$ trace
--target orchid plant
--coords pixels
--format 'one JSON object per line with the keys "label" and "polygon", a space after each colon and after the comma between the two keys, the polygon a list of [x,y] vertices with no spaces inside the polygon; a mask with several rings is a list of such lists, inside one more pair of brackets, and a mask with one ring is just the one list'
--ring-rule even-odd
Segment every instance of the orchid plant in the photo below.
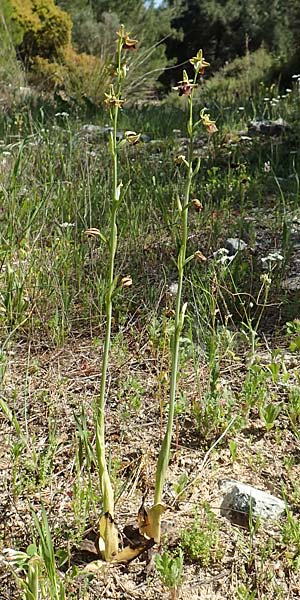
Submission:
{"label": "orchid plant", "polygon": [[[99,527],[99,551],[106,561],[118,560],[119,549],[117,528],[114,523],[114,494],[106,460],[105,441],[105,407],[106,403],[108,364],[111,341],[111,333],[113,302],[113,295],[118,285],[118,278],[115,274],[115,261],[118,239],[117,214],[121,203],[124,198],[127,187],[119,180],[118,171],[118,155],[123,143],[137,143],[139,137],[133,132],[126,132],[124,140],[118,141],[117,132],[118,117],[125,100],[122,96],[122,85],[127,73],[126,64],[123,60],[123,51],[136,50],[137,40],[131,39],[124,29],[123,24],[117,33],[116,74],[116,83],[110,85],[109,92],[105,94],[105,103],[108,108],[112,127],[109,140],[109,147],[112,163],[112,196],[109,240],[105,238],[100,231],[94,228],[85,232],[89,235],[98,235],[109,247],[109,265],[105,301],[106,323],[106,329],[103,352],[101,378],[100,393],[95,412],[96,450],[101,493],[102,493],[103,512]],[[132,284],[131,276],[125,276],[121,280],[119,285],[125,289]]]}
{"label": "orchid plant", "polygon": [[148,520],[152,523],[151,534],[156,542],[160,542],[160,528],[161,514],[166,510],[162,502],[163,489],[170,458],[171,443],[174,418],[176,407],[176,399],[179,364],[180,339],[188,303],[182,302],[185,265],[193,259],[201,262],[207,260],[200,250],[187,257],[188,223],[188,212],[191,205],[199,212],[202,208],[201,201],[196,198],[192,199],[193,183],[200,168],[200,158],[195,161],[194,152],[194,142],[195,134],[201,124],[205,127],[210,136],[218,130],[215,123],[210,117],[205,108],[200,111],[199,117],[195,119],[193,103],[194,92],[198,85],[199,75],[203,75],[205,70],[210,64],[203,57],[202,49],[195,56],[189,60],[194,68],[194,78],[190,79],[186,71],[183,71],[183,77],[176,88],[180,96],[188,96],[188,112],[187,127],[188,145],[187,156],[181,155],[176,158],[177,165],[182,165],[186,172],[185,179],[185,188],[183,202],[177,196],[177,208],[180,220],[181,234],[181,244],[177,259],[178,282],[176,298],[176,304],[173,333],[171,341],[171,352],[172,358],[170,380],[170,390],[168,410],[168,419],[166,431],[162,443],[157,464],[154,503],[148,514]]}
{"label": "orchid plant", "polygon": [[[118,142],[117,133],[118,115],[125,101],[122,95],[122,84],[127,72],[126,65],[122,61],[123,51],[136,49],[137,41],[130,38],[122,24],[118,32],[117,49],[116,83],[111,85],[109,91],[105,96],[105,102],[108,108],[112,124],[109,145],[112,162],[112,202],[109,239],[107,241],[98,230],[94,228],[85,232],[93,236],[98,235],[109,247],[109,266],[106,296],[106,330],[103,353],[100,393],[95,412],[96,450],[100,484],[103,501],[103,511],[99,527],[99,552],[106,561],[122,562],[131,560],[147,547],[160,540],[161,516],[165,509],[162,503],[163,488],[169,463],[174,416],[176,405],[177,377],[179,365],[180,338],[184,322],[187,303],[182,303],[182,296],[185,265],[192,260],[202,261],[206,260],[200,250],[187,258],[188,222],[188,211],[191,204],[198,212],[203,207],[198,199],[191,199],[194,180],[200,168],[200,159],[194,164],[194,142],[195,132],[202,123],[210,135],[217,130],[215,122],[211,120],[205,109],[201,110],[198,120],[194,120],[193,101],[194,90],[198,87],[198,78],[209,65],[204,58],[201,49],[190,61],[194,68],[194,79],[189,79],[187,72],[183,71],[183,78],[176,88],[180,95],[188,96],[188,119],[187,123],[188,145],[187,156],[182,155],[176,158],[176,165],[182,165],[186,170],[184,198],[182,204],[178,195],[177,205],[181,226],[181,245],[177,260],[178,280],[174,326],[171,344],[172,361],[170,380],[170,392],[167,428],[163,440],[157,463],[154,505],[148,510],[142,505],[138,514],[139,532],[143,541],[135,548],[127,547],[120,551],[118,531],[114,521],[114,494],[107,465],[105,447],[105,410],[107,387],[108,362],[110,349],[113,302],[113,295],[119,281],[115,274],[115,258],[117,246],[117,218],[118,210],[126,191],[118,176],[118,157],[121,147],[125,144],[135,145],[140,139],[140,135],[132,131],[125,132],[125,138]],[[131,276],[121,278],[120,285],[125,288],[132,284]]]}

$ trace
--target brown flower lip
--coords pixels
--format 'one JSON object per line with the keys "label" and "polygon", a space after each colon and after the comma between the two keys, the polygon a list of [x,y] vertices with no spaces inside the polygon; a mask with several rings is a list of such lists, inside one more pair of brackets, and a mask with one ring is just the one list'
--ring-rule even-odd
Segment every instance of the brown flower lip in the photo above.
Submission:
{"label": "brown flower lip", "polygon": [[200,250],[197,250],[194,254],[194,258],[199,262],[206,262],[207,259],[206,258]]}
{"label": "brown flower lip", "polygon": [[122,48],[125,50],[133,51],[137,50],[137,40],[134,40],[126,37],[123,43]]}
{"label": "brown flower lip", "polygon": [[122,106],[124,103],[126,101],[112,94],[105,94],[106,98],[105,97],[104,103],[108,106],[115,106],[119,108],[122,108]]}
{"label": "brown flower lip", "polygon": [[202,210],[203,206],[200,200],[196,198],[192,200],[192,205],[193,203],[194,209],[198,212],[200,212]]}
{"label": "brown flower lip", "polygon": [[125,288],[128,287],[132,286],[132,279],[130,275],[126,276],[121,279],[121,287]]}
{"label": "brown flower lip", "polygon": [[178,81],[178,86],[172,88],[174,90],[179,92],[179,96],[190,96],[192,92],[193,88],[197,87],[197,84],[194,84],[188,81],[180,81],[179,83]]}
{"label": "brown flower lip", "polygon": [[131,145],[135,145],[139,143],[141,139],[141,134],[137,134],[136,132],[132,131],[126,131],[125,134],[125,138],[127,142]]}
{"label": "brown flower lip", "polygon": [[120,39],[122,43],[122,49],[126,50],[130,50],[133,51],[137,49],[137,45],[138,41],[135,39],[130,38],[130,37],[129,33],[125,32],[124,26],[122,24],[117,34]]}
{"label": "brown flower lip", "polygon": [[214,124],[216,123],[212,123],[207,126],[207,130],[209,134],[212,134],[218,131],[218,129],[216,125]]}

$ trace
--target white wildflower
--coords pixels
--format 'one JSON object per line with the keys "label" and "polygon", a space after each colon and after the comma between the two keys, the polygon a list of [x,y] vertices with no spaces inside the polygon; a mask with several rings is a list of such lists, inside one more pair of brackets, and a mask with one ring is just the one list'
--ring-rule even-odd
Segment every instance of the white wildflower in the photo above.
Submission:
{"label": "white wildflower", "polygon": [[278,262],[279,263],[283,261],[284,259],[283,255],[276,251],[269,253],[266,257],[262,257],[260,261],[264,264],[268,263],[269,264]]}
{"label": "white wildflower", "polygon": [[169,286],[168,290],[169,294],[173,297],[177,295],[178,289],[178,283],[176,282],[172,282]]}
{"label": "white wildflower", "polygon": [[64,229],[74,227],[75,225],[75,223],[65,222],[61,223],[60,222],[59,226]]}

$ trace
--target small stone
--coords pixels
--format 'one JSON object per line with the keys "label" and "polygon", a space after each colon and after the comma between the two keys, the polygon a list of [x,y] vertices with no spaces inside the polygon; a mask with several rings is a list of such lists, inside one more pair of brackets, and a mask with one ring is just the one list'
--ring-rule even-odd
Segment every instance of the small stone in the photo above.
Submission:
{"label": "small stone", "polygon": [[300,276],[298,275],[293,276],[286,279],[282,282],[282,288],[288,291],[296,291],[300,289]]}
{"label": "small stone", "polygon": [[102,135],[106,133],[109,128],[92,124],[86,124],[84,125],[83,125],[80,131],[81,132],[88,135]]}
{"label": "small stone", "polygon": [[257,119],[251,121],[248,130],[248,135],[259,134],[273,136],[281,135],[285,130],[289,128],[289,124],[282,118],[278,118],[277,120],[268,120],[260,119],[262,120]]}
{"label": "small stone", "polygon": [[[113,130],[112,126],[100,126],[92,124],[85,124],[80,129],[79,133],[88,137],[91,138],[97,139],[102,137],[107,139]],[[151,137],[146,134],[141,134],[140,140],[146,143],[151,142]],[[116,134],[117,141],[123,140],[125,135],[123,131],[117,131]]]}
{"label": "small stone", "polygon": [[239,238],[228,238],[226,241],[225,246],[227,250],[228,250],[230,255],[236,254],[239,250],[245,250],[247,247],[247,243],[241,239]]}
{"label": "small stone", "polygon": [[223,480],[219,482],[219,486],[224,494],[223,500],[221,506],[221,514],[234,523],[246,527],[249,525],[249,516],[255,521],[259,518],[266,520],[276,520],[286,511],[286,505],[284,501],[268,493],[246,484],[233,480]]}
{"label": "small stone", "polygon": [[149,143],[151,141],[151,137],[149,135],[145,134],[141,134],[141,141],[143,141],[145,143]]}

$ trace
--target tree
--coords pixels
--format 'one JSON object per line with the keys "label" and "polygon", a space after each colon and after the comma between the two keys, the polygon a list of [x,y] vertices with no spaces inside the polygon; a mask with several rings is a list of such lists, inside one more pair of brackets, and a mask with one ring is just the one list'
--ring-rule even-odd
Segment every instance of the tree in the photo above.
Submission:
{"label": "tree", "polygon": [[114,0],[60,0],[56,0],[59,5],[70,13],[73,23],[73,42],[78,50],[98,56],[107,61],[111,61],[115,51],[116,32],[119,26],[123,22],[126,28],[139,42],[139,53],[137,59],[133,53],[128,59],[129,71],[128,83],[131,95],[141,93],[141,87],[145,92],[145,88],[152,89],[156,87],[158,78],[167,64],[164,39],[173,33],[170,26],[172,11],[169,7],[156,7],[154,1],[146,3],[142,0]]}
{"label": "tree", "polygon": [[[183,37],[181,41],[172,38],[167,43],[167,57],[172,58],[176,57],[178,64],[182,63],[195,54],[201,46],[205,51],[205,56],[214,66],[214,71],[226,62],[238,56],[242,56],[248,50],[253,51],[260,47],[263,42],[269,49],[278,51],[282,46],[284,37],[289,41],[290,35],[286,19],[287,11],[282,0],[228,0],[183,0],[174,19],[171,23],[172,27],[183,32]],[[175,74],[175,80],[179,79],[182,67]],[[167,74],[164,81],[170,84],[170,78]],[[174,6],[174,0],[169,0],[170,6]]]}

